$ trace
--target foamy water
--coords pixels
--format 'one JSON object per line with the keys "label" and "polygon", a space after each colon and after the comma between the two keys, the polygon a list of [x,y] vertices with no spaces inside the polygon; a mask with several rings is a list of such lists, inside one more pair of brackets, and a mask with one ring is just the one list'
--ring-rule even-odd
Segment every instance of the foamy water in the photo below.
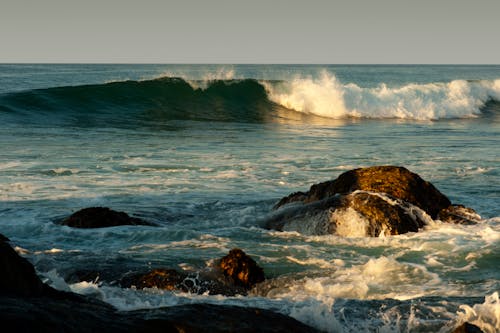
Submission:
{"label": "foamy water", "polygon": [[392,118],[426,120],[433,120],[447,118],[462,118],[477,117],[487,102],[491,100],[500,100],[500,80],[486,80],[478,81],[454,80],[450,82],[442,82],[423,84],[409,84],[398,87],[388,87],[384,82],[373,88],[365,88],[353,83],[346,84],[339,82],[336,76],[324,71],[319,78],[308,78],[298,77],[279,85],[268,84],[264,82],[269,94],[270,99],[290,109],[323,117],[336,118],[354,117],[361,118]]}

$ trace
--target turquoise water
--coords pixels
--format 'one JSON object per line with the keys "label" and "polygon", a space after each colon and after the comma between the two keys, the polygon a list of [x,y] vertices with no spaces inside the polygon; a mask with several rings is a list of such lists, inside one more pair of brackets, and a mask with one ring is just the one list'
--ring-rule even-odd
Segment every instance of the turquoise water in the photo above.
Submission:
{"label": "turquoise water", "polygon": [[[447,331],[454,323],[469,319],[491,333],[500,330],[499,272],[500,212],[500,66],[373,66],[237,65],[0,65],[0,231],[18,246],[17,250],[33,262],[39,274],[58,288],[92,294],[124,310],[198,302],[224,303],[272,308],[326,331],[407,332]],[[484,219],[475,226],[455,226],[435,221],[417,233],[383,238],[308,236],[264,230],[263,221],[279,198],[319,182],[332,179],[351,168],[385,164],[402,165],[431,182],[453,202],[474,208]],[[76,270],[92,268],[104,272],[124,272],[159,267],[202,270],[234,247],[241,247],[263,267],[268,279],[247,297],[226,297],[166,292],[123,290],[104,278],[93,283],[72,283],[68,277]],[[119,227],[95,230],[76,230],[53,223],[75,211],[88,206],[107,206],[158,223],[160,227]]]}

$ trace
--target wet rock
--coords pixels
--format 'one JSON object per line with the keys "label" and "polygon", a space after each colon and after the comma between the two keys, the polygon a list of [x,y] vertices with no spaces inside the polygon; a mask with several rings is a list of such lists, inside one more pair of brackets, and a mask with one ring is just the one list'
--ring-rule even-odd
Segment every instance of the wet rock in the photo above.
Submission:
{"label": "wet rock", "polygon": [[240,249],[232,249],[229,253],[220,260],[219,265],[225,276],[230,277],[235,285],[243,287],[246,289],[251,289],[256,284],[265,280],[263,269],[257,265],[255,261]]}
{"label": "wet rock", "polygon": [[475,212],[472,208],[466,207],[462,205],[450,205],[450,206],[440,211],[438,217],[442,222],[469,225],[477,224],[481,219],[480,215]]}
{"label": "wet rock", "polygon": [[118,226],[125,225],[147,225],[151,226],[152,224],[136,217],[131,217],[125,213],[112,210],[106,207],[91,207],[89,208],[81,209],[62,221],[61,224],[76,228],[97,228]]}
{"label": "wet rock", "polygon": [[0,321],[2,325],[2,332],[175,332],[292,332],[318,332],[292,318],[268,310],[207,304],[194,304],[147,310],[120,312],[111,306],[96,299],[56,290],[42,283],[37,276],[33,267],[27,260],[21,257],[4,241],[0,241],[0,264],[2,268],[0,275]]}
{"label": "wet rock", "polygon": [[149,288],[157,288],[167,290],[203,294],[232,296],[237,295],[246,295],[253,286],[258,283],[264,281],[264,274],[262,268],[257,265],[257,263],[240,249],[232,249],[229,254],[218,260],[215,269],[205,271],[193,272],[178,271],[173,269],[155,269],[146,273],[130,274],[121,279],[120,285],[127,288],[134,287],[138,289]]}
{"label": "wet rock", "polygon": [[135,274],[124,277],[120,282],[121,286],[127,288],[134,287],[138,289],[151,288],[155,288],[167,290],[177,290],[182,289],[182,282],[187,278],[188,274],[172,269],[155,269],[151,271],[144,274]]}
{"label": "wet rock", "polygon": [[451,333],[485,333],[477,326],[466,322],[454,329]]}
{"label": "wet rock", "polygon": [[26,259],[19,256],[16,252],[7,242],[2,240],[0,243],[0,266],[2,269],[0,273],[0,295],[9,295],[29,297],[39,296],[46,292],[46,287],[38,277],[33,267]]}
{"label": "wet rock", "polygon": [[425,211],[433,218],[436,218],[440,210],[448,207],[451,203],[447,197],[440,192],[430,183],[424,180],[418,175],[410,171],[403,167],[393,166],[372,166],[374,167],[360,168],[348,171],[340,175],[337,179],[313,185],[308,192],[298,192],[290,195],[280,200],[276,206],[278,208],[288,203],[300,201],[306,203],[317,201],[330,197],[336,194],[345,194],[358,190],[383,193],[407,202],[419,207]]}
{"label": "wet rock", "polygon": [[395,198],[382,194],[359,191],[343,195],[339,194],[332,197],[315,202],[285,207],[269,217],[266,222],[266,228],[282,231],[296,231],[308,235],[336,234],[340,236],[362,237],[366,236],[377,237],[381,235],[396,235],[416,231],[425,225],[426,219],[430,219],[425,212],[417,207]]}
{"label": "wet rock", "polygon": [[433,219],[440,218],[446,222],[461,223],[476,223],[480,217],[471,209],[458,205],[452,205],[448,198],[440,192],[430,183],[403,167],[391,166],[376,166],[347,171],[334,180],[313,185],[308,192],[296,192],[280,200],[275,207],[275,211],[265,221],[265,228],[284,231],[295,231],[310,235],[335,234],[342,236],[366,236],[395,235],[417,231]]}
{"label": "wet rock", "polygon": [[45,333],[62,332],[142,332],[176,332],[194,333],[209,332],[218,333],[241,332],[281,332],[285,333],[292,332],[319,332],[318,331],[290,317],[264,309],[207,304],[194,304],[138,311],[120,312],[105,303],[83,298],[71,299],[37,298],[17,298],[5,297],[0,299],[0,319],[2,323],[2,332],[41,332]]}

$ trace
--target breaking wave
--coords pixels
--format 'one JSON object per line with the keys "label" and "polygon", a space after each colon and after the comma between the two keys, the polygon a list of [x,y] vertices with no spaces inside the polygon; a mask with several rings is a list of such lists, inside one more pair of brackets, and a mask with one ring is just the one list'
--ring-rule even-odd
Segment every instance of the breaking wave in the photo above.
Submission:
{"label": "breaking wave", "polygon": [[291,80],[261,81],[250,79],[212,79],[195,81],[172,77],[163,77],[151,80],[110,82],[103,84],[59,87],[32,90],[0,95],[0,114],[41,116],[54,115],[93,126],[107,122],[108,124],[130,122],[130,118],[154,122],[177,120],[251,122],[270,122],[284,118],[300,120],[308,116],[338,119],[356,118],[430,120],[479,117],[487,107],[496,112],[500,109],[500,79],[471,81],[461,80],[422,84],[411,84],[395,87],[382,83],[375,87],[362,87],[353,83],[343,84],[332,74],[324,72],[318,78],[300,77]]}

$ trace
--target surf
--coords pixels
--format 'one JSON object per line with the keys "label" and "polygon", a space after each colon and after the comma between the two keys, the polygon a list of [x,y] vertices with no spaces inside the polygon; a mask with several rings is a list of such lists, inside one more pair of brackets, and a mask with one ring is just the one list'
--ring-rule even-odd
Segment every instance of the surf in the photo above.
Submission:
{"label": "surf", "polygon": [[159,123],[177,120],[257,123],[289,121],[306,123],[319,119],[345,120],[350,119],[395,119],[411,121],[432,121],[446,119],[464,119],[481,117],[485,114],[497,114],[500,107],[500,80],[453,80],[449,82],[413,83],[396,86],[382,82],[374,87],[364,87],[354,83],[342,83],[334,74],[324,71],[318,77],[297,77],[285,80],[227,79],[210,79],[192,80],[180,77],[162,76],[154,79],[117,81],[99,84],[68,86],[37,89],[0,94],[0,114],[28,118],[37,118],[43,122],[45,118],[67,120],[78,126],[122,125],[140,122]]}

